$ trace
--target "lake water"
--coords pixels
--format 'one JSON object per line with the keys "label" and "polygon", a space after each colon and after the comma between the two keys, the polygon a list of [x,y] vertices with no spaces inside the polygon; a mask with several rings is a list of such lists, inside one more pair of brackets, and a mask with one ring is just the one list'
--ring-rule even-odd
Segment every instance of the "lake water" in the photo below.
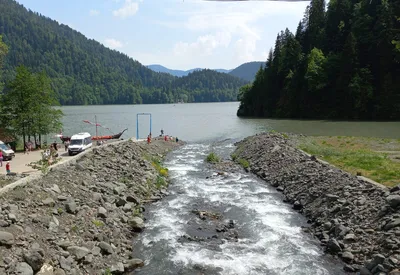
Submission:
{"label": "lake water", "polygon": [[[63,134],[70,135],[87,130],[94,136],[96,128],[82,121],[87,120],[94,122],[96,114],[98,123],[109,128],[116,133],[128,127],[128,131],[122,137],[126,138],[136,136],[136,113],[152,113],[152,136],[159,135],[162,128],[166,134],[176,136],[183,140],[192,142],[201,141],[221,140],[227,138],[242,138],[263,131],[273,130],[314,135],[366,136],[371,137],[394,138],[400,138],[400,122],[350,122],[298,120],[256,119],[249,119],[239,118],[235,115],[239,105],[238,101],[229,103],[208,103],[145,105],[118,105],[96,106],[65,106],[61,108],[65,115],[63,121],[64,125]],[[140,138],[145,138],[150,131],[148,116],[139,116],[139,130]],[[99,135],[110,135],[108,130],[99,128]]]}

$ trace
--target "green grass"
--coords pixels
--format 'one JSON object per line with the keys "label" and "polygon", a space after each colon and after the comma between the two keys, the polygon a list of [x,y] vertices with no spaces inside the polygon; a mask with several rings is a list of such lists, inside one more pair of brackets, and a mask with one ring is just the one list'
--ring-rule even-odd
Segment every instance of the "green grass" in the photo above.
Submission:
{"label": "green grass", "polygon": [[316,156],[340,168],[353,174],[357,174],[358,173],[382,184],[389,186],[394,186],[400,182],[400,163],[392,161],[386,154],[377,152],[364,147],[358,148],[353,148],[355,144],[347,144],[352,147],[346,147],[344,143],[336,144],[327,144],[327,142],[311,140],[307,140],[302,142],[299,146],[299,148],[308,153]]}
{"label": "green grass", "polygon": [[104,226],[104,223],[102,221],[98,220],[92,220],[92,222],[96,227],[100,227]]}
{"label": "green grass", "polygon": [[212,152],[206,157],[206,161],[210,163],[217,163],[221,161],[220,157],[216,154],[213,152]]}
{"label": "green grass", "polygon": [[244,168],[245,168],[245,169],[250,167],[250,165],[248,161],[244,159],[240,158],[238,161],[239,164]]}
{"label": "green grass", "polygon": [[232,153],[231,156],[232,160],[235,161],[236,161],[238,157],[237,154]]}

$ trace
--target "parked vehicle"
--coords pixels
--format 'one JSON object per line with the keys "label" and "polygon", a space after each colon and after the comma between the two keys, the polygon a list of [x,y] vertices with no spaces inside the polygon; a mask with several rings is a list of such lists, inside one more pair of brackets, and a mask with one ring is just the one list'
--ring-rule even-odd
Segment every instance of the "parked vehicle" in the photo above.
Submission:
{"label": "parked vehicle", "polygon": [[5,142],[0,141],[0,150],[2,151],[3,155],[3,159],[4,161],[8,160],[12,160],[13,157],[15,157],[15,152],[4,143]]}
{"label": "parked vehicle", "polygon": [[92,146],[92,138],[90,134],[91,133],[84,132],[86,133],[80,133],[72,136],[70,140],[70,144],[68,147],[68,153],[70,156],[74,154],[77,154],[83,151],[84,151]]}

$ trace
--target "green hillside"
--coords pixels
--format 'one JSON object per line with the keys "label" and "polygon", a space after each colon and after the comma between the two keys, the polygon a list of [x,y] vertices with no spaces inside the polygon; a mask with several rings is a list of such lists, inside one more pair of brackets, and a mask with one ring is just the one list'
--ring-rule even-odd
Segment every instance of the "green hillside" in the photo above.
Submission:
{"label": "green hillside", "polygon": [[265,62],[261,62],[256,61],[252,62],[245,63],[241,65],[229,72],[230,75],[238,77],[248,81],[253,81],[257,72],[260,68],[260,67],[265,65]]}
{"label": "green hillside", "polygon": [[[187,76],[184,81],[168,74],[154,72],[126,55],[114,50],[110,50],[97,41],[88,38],[67,26],[59,23],[35,12],[28,10],[13,0],[0,0],[0,34],[9,48],[9,52],[5,59],[4,70],[4,79],[5,83],[14,77],[16,65],[24,65],[35,71],[45,70],[52,80],[52,84],[62,105],[97,104],[117,104],[164,103],[175,102],[180,100],[189,101],[197,100],[206,101],[232,100],[236,100],[238,88],[246,82],[233,77],[227,77],[222,74],[205,71]],[[204,75],[211,76],[220,86],[206,86],[213,83],[199,81]]]}

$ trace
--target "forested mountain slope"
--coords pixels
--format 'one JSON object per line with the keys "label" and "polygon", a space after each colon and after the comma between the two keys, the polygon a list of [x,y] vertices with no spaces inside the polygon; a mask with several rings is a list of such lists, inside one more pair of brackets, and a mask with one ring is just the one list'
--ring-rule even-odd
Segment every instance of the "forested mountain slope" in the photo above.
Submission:
{"label": "forested mountain slope", "polygon": [[[151,65],[147,65],[146,67],[156,72],[159,72],[168,73],[174,76],[183,77],[181,76],[186,76],[190,73],[195,71],[204,70],[201,68],[196,68],[188,70],[175,70],[167,68],[161,65],[155,64]],[[215,71],[223,73],[228,73],[232,70],[218,69],[212,69]]]}
{"label": "forested mountain slope", "polygon": [[265,62],[261,62],[256,61],[252,62],[248,62],[241,65],[229,72],[229,74],[243,79],[249,81],[253,81],[257,72],[260,68],[260,67],[265,65]]}
{"label": "forested mountain slope", "polygon": [[[212,101],[211,98],[220,98],[209,94],[214,92],[221,93],[223,90],[214,90],[196,79],[197,74],[188,76],[184,83],[197,83],[197,85],[189,85],[193,90],[188,90],[178,85],[177,78],[168,74],[154,72],[126,55],[107,48],[97,41],[89,39],[77,31],[39,14],[28,10],[13,0],[0,0],[0,34],[9,48],[9,52],[5,59],[4,81],[6,82],[13,78],[16,66],[24,65],[35,71],[43,70],[50,76],[53,85],[61,104],[96,104],[163,103],[200,98],[206,101]],[[214,77],[224,86],[229,87],[223,92],[229,94],[229,98],[236,100],[237,90],[243,82],[233,77],[227,78],[217,73]],[[237,83],[236,87],[232,87],[231,83]],[[180,90],[179,94],[172,88]],[[205,94],[199,98],[198,94]],[[209,76],[209,72],[204,72]]]}
{"label": "forested mountain slope", "polygon": [[243,88],[240,93],[241,105],[238,111],[238,116],[282,117],[291,118],[376,119],[400,119],[400,1],[364,0],[331,0],[325,12],[325,0],[312,0],[294,35],[287,29],[277,36],[275,47],[270,53],[265,69],[259,71],[253,84]]}

